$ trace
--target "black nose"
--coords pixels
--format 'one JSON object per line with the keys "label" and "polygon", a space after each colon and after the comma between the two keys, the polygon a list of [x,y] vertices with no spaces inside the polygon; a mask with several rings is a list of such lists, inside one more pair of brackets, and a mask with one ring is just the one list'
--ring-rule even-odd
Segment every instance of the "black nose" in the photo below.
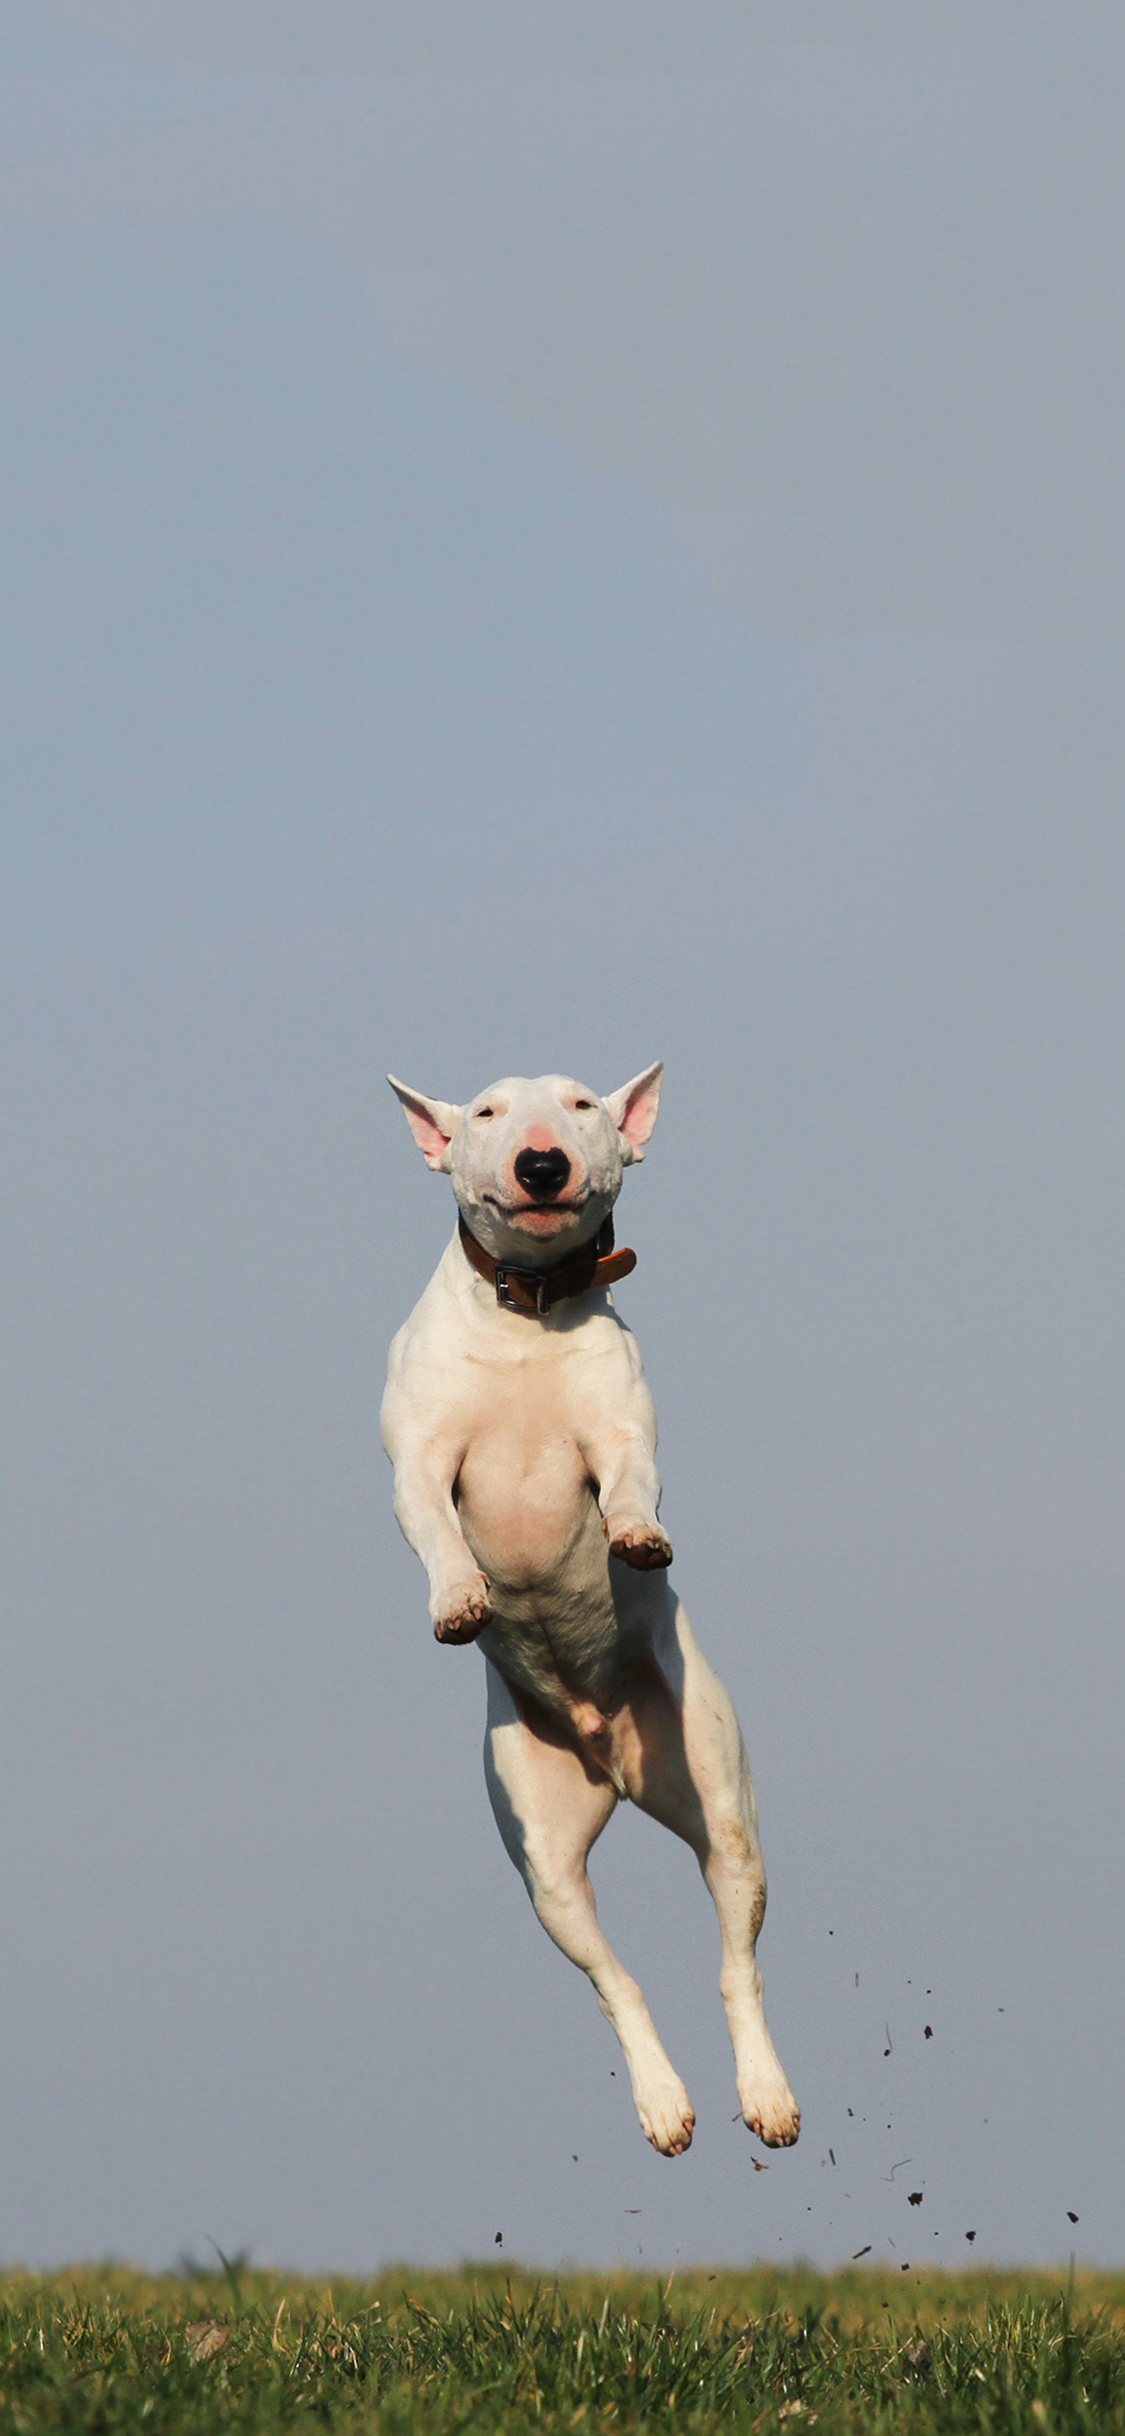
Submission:
{"label": "black nose", "polygon": [[569,1176],[571,1164],[561,1148],[553,1148],[543,1151],[527,1148],[519,1153],[515,1161],[515,1176],[520,1184],[530,1196],[538,1200],[552,1200],[561,1192]]}

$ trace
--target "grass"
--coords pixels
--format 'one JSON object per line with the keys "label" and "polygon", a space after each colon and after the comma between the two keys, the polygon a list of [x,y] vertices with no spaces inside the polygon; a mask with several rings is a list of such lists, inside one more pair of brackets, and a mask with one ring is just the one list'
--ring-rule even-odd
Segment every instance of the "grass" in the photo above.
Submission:
{"label": "grass", "polygon": [[1125,2276],[974,2273],[909,2277],[855,2267],[824,2278],[810,2269],[689,2272],[664,2289],[633,2275],[538,2277],[488,2264],[451,2273],[389,2272],[371,2283],[318,2284],[238,2269],[152,2278],[113,2266],[45,2278],[11,2274],[0,2285],[0,2436],[184,2432],[184,2436],[297,2429],[453,2436],[455,2431],[758,2430],[788,2436],[959,2431],[1005,2436],[1007,2431],[1125,2431]]}

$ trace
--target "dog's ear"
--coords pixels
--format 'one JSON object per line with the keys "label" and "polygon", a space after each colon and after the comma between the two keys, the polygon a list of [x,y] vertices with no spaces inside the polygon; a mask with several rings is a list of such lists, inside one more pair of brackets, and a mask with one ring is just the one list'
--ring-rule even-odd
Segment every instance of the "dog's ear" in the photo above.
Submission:
{"label": "dog's ear", "polygon": [[430,1168],[436,1172],[449,1172],[451,1168],[451,1142],[463,1112],[459,1106],[432,1099],[407,1087],[389,1074],[387,1078],[401,1103],[411,1131]]}
{"label": "dog's ear", "polygon": [[663,1070],[662,1062],[657,1062],[619,1090],[605,1096],[605,1104],[616,1126],[623,1145],[623,1156],[625,1165],[642,1160],[657,1118]]}

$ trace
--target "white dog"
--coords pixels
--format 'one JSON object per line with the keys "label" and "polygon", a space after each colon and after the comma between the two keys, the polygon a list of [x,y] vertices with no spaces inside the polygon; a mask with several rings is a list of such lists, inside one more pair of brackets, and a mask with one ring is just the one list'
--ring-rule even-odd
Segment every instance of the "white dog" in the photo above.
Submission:
{"label": "white dog", "polygon": [[737,1717],[666,1578],[673,1551],[659,1522],[655,1415],[635,1340],[618,1317],[606,1287],[636,1265],[632,1252],[614,1253],[611,1215],[625,1166],[641,1159],[656,1118],[662,1069],[658,1064],[606,1099],[562,1076],[503,1080],[462,1108],[428,1098],[391,1079],[428,1166],[452,1175],[460,1224],[420,1302],[392,1344],[382,1432],[395,1472],[395,1515],[428,1573],[434,1631],[441,1642],[481,1641],[488,1663],[487,1783],[500,1832],[547,1933],[590,1978],[624,2051],[643,2132],[662,2155],[685,2152],[695,2124],[689,2095],[665,2053],[640,1989],[616,1959],[599,1925],[586,1859],[620,1798],[629,1798],[683,1838],[695,1852],[718,1913],[722,1940],[721,1982],[745,2123],[770,2146],[792,2144],[801,2119],[766,2026],[755,1946],[767,1901],[753,1791]]}

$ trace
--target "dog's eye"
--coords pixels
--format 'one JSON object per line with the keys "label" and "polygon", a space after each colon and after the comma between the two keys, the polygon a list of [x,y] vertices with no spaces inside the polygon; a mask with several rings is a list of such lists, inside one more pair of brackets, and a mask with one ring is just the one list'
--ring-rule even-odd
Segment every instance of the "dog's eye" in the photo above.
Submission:
{"label": "dog's eye", "polygon": [[584,1099],[580,1099],[574,1103],[576,1113],[577,1111],[588,1111],[592,1109],[593,1105],[591,1101]]}
{"label": "dog's eye", "polygon": [[491,1118],[494,1114],[494,1110],[489,1106],[478,1109],[475,1113],[478,1119],[486,1119]]}

